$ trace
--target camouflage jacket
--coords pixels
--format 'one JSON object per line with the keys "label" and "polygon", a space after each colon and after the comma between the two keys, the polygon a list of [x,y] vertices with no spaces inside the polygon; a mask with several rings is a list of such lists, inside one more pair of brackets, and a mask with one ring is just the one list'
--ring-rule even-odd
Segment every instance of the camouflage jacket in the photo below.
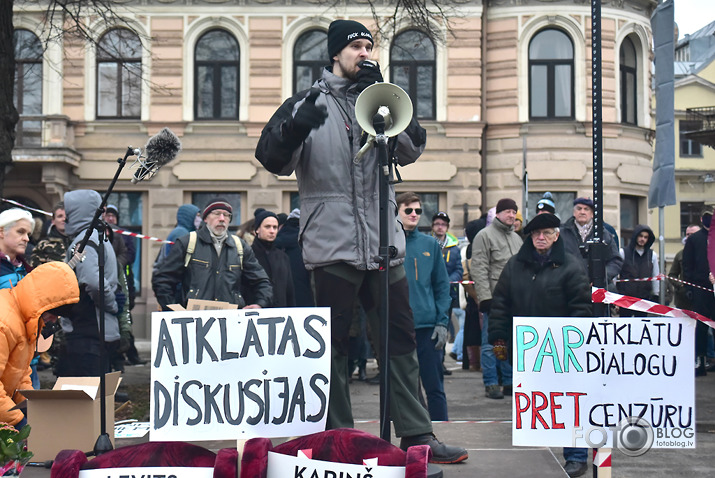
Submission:
{"label": "camouflage jacket", "polygon": [[41,264],[54,261],[65,261],[65,254],[68,242],[68,238],[62,235],[54,229],[52,229],[47,237],[41,240],[35,247],[32,252],[29,262],[33,268]]}

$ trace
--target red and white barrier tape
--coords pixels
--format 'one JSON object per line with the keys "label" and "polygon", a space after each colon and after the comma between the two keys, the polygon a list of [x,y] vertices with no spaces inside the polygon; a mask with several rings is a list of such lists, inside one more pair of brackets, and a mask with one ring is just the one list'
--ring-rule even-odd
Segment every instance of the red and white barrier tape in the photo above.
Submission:
{"label": "red and white barrier tape", "polygon": [[112,228],[113,231],[125,235],[142,239],[150,240],[162,243],[169,244],[174,244],[174,242],[172,241],[165,240],[155,237],[132,232],[117,228]]}
{"label": "red and white barrier tape", "polygon": [[474,281],[451,281],[450,284],[461,284],[465,285],[474,284]]}
{"label": "red and white barrier tape", "polygon": [[715,330],[715,321],[702,315],[692,311],[675,308],[659,304],[646,300],[618,294],[607,291],[603,289],[592,287],[592,299],[594,303],[602,303],[611,304],[628,309],[649,313],[662,316],[681,318],[691,318],[702,322]]}
{"label": "red and white barrier tape", "polygon": [[48,216],[52,217],[52,213],[43,210],[30,207],[22,204],[13,200],[4,198],[0,198],[3,202],[6,202],[22,208]]}
{"label": "red and white barrier tape", "polygon": [[640,282],[651,281],[668,280],[681,283],[686,285],[704,290],[710,292],[714,291],[712,287],[709,288],[694,284],[680,279],[665,275],[661,273],[657,276],[645,278],[627,279],[618,279],[614,282]]}

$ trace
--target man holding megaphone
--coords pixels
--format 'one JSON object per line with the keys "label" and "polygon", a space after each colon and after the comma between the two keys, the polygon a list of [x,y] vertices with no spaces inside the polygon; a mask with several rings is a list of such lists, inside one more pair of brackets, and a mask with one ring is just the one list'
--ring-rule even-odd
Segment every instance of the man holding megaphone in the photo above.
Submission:
{"label": "man holding megaphone", "polygon": [[[373,36],[366,27],[355,21],[337,20],[331,23],[328,33],[328,52],[331,63],[309,90],[300,92],[284,102],[264,128],[256,150],[256,157],[270,172],[281,175],[296,173],[301,203],[300,234],[306,268],[313,271],[316,306],[331,307],[332,349],[331,386],[328,419],[328,428],[353,427],[347,372],[348,338],[355,298],[360,299],[374,334],[379,330],[379,186],[377,153],[374,147],[356,157],[367,138],[356,116],[355,103],[361,92],[375,83],[383,81],[378,64],[368,61],[373,49]],[[391,221],[389,243],[395,246],[389,269],[389,324],[391,383],[391,416],[403,449],[413,445],[430,445],[434,463],[456,463],[467,459],[467,450],[439,442],[433,434],[429,415],[416,396],[419,376],[413,318],[409,305],[408,286],[403,265],[405,253],[405,236],[396,214],[394,188],[390,186],[388,212]],[[410,100],[406,95],[400,99],[390,93],[376,100],[375,111],[387,101],[392,103],[390,110],[390,125],[386,125],[385,135],[390,137],[388,148],[401,166],[415,162],[425,149],[426,133],[402,102]]]}

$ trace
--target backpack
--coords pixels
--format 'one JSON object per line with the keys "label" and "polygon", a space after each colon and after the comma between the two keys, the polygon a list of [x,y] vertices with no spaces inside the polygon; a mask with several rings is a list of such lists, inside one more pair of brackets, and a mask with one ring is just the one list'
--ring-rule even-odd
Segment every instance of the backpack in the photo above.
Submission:
{"label": "backpack", "polygon": [[[194,252],[197,240],[197,232],[192,230],[189,234],[189,241],[188,243],[184,261],[184,268],[188,267],[188,265]],[[162,246],[153,265],[153,275],[157,272],[165,261],[168,254],[164,254],[164,246]],[[239,266],[242,270],[243,262],[243,246],[239,237],[233,234],[232,236],[236,245],[239,258]]]}

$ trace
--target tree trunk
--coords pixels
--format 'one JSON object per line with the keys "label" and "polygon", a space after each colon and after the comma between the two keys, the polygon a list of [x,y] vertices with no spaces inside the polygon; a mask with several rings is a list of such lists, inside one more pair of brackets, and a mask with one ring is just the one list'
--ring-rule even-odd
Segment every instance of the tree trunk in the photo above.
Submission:
{"label": "tree trunk", "polygon": [[12,21],[13,17],[13,0],[0,1],[0,197],[3,196],[5,177],[6,171],[12,162],[12,150],[14,146],[15,134],[15,127],[18,120],[18,114],[14,104],[14,84],[15,64],[13,34],[14,30]]}

